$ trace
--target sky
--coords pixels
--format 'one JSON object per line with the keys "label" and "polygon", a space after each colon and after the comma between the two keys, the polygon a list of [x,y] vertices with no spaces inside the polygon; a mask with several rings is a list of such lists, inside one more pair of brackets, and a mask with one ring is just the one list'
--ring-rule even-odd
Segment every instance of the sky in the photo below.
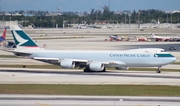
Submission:
{"label": "sky", "polygon": [[58,11],[58,7],[60,7],[60,11],[65,12],[69,11],[76,12],[83,12],[85,11],[90,12],[92,8],[93,9],[98,10],[102,10],[102,7],[106,5],[109,6],[109,1],[110,3],[110,10],[113,11],[121,11],[128,10],[130,11],[137,10],[135,11],[139,10],[156,9],[165,11],[169,11],[176,10],[180,9],[180,0],[0,0],[0,11],[6,11],[25,10],[25,11],[32,10],[36,10],[49,11],[53,12]]}

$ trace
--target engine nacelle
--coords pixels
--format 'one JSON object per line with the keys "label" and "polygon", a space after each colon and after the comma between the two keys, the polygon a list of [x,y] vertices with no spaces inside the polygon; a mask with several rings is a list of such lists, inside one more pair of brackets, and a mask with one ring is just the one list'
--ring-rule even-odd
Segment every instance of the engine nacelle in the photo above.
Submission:
{"label": "engine nacelle", "polygon": [[116,67],[116,70],[128,70],[130,68],[128,67]]}
{"label": "engine nacelle", "polygon": [[71,60],[63,60],[61,61],[60,62],[60,66],[63,68],[75,68],[75,62]]}
{"label": "engine nacelle", "polygon": [[100,62],[91,62],[89,65],[89,69],[93,71],[103,71],[105,67],[103,66],[105,65]]}

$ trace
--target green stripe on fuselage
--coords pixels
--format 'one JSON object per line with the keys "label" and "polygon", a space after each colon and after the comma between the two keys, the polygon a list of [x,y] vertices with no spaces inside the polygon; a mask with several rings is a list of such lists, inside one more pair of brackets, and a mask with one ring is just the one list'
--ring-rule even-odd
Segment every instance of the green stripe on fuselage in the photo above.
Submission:
{"label": "green stripe on fuselage", "polygon": [[156,54],[157,57],[175,57],[173,55],[169,54]]}

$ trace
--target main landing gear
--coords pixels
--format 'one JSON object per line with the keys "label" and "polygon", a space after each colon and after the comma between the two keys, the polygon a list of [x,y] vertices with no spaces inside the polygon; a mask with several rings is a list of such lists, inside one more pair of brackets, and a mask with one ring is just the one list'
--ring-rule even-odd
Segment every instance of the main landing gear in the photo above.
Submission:
{"label": "main landing gear", "polygon": [[161,73],[161,68],[160,70],[161,67],[162,66],[158,67],[157,71],[155,72],[157,73]]}
{"label": "main landing gear", "polygon": [[85,66],[87,67],[84,69],[84,72],[106,72],[106,68],[104,67],[105,68],[101,71],[95,71],[90,69],[89,66]]}
{"label": "main landing gear", "polygon": [[86,69],[85,67],[84,72],[92,72],[88,66],[86,66]]}

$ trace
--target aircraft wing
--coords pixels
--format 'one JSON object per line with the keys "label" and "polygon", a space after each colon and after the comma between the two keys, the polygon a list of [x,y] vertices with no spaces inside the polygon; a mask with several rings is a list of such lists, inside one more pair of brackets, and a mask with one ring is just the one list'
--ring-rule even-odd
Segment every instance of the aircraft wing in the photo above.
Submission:
{"label": "aircraft wing", "polygon": [[90,60],[76,59],[67,59],[55,58],[51,58],[37,57],[32,58],[36,60],[40,60],[53,61],[58,61],[56,62],[63,60],[70,60],[75,62],[84,63],[98,62],[101,62],[102,64],[113,65],[120,65],[125,66],[126,64],[126,63],[119,61],[112,60],[110,61],[100,61],[94,60],[96,61]]}
{"label": "aircraft wing", "polygon": [[[51,60],[56,61],[57,60],[58,61],[63,60],[65,59],[57,58],[52,58],[40,57],[35,57],[32,59],[39,60]],[[89,62],[87,60],[75,59],[68,59],[66,60],[71,60],[77,62]]]}

